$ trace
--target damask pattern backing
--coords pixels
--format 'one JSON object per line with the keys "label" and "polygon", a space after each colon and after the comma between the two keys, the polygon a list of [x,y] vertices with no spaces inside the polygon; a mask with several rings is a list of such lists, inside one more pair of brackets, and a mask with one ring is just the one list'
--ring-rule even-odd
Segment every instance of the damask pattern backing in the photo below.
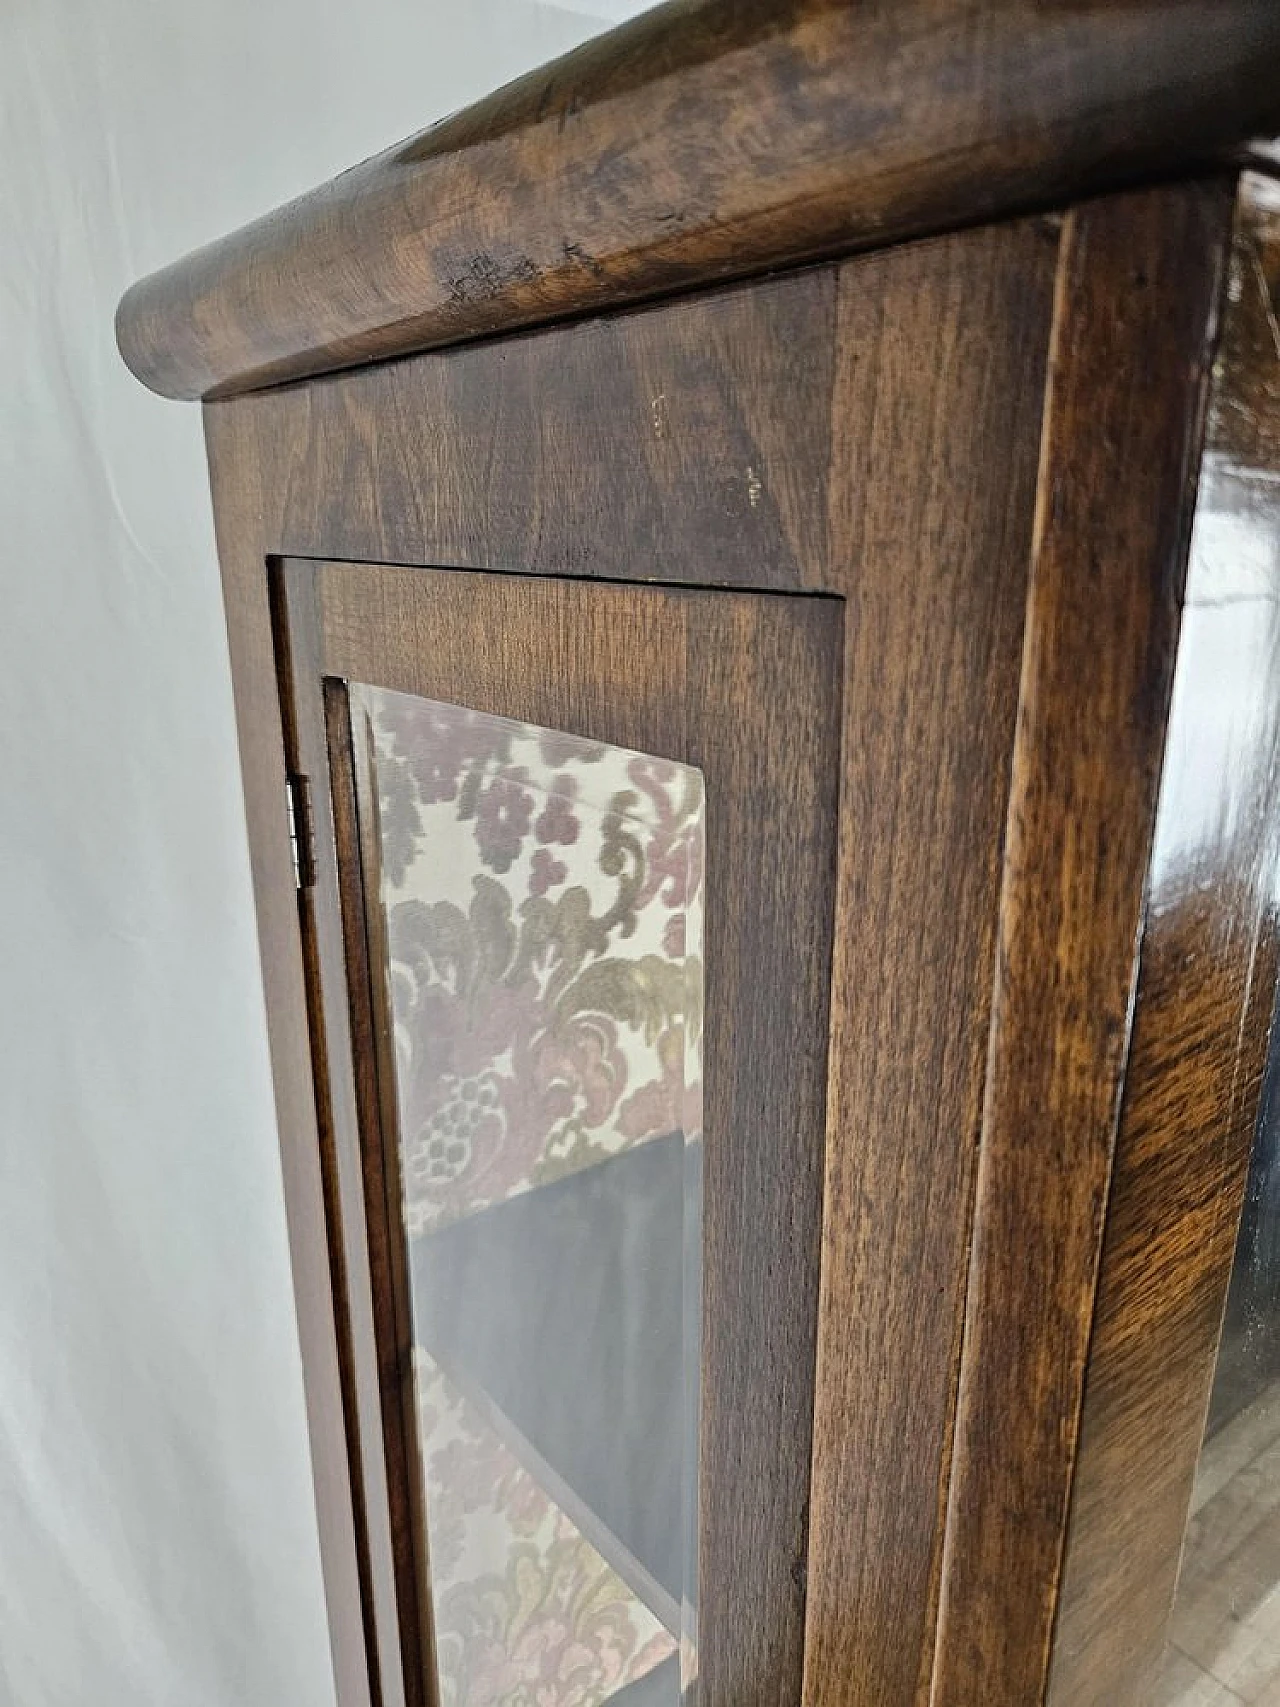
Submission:
{"label": "damask pattern backing", "polygon": [[[675,1408],[675,1449],[695,1462],[670,1466],[685,1506],[673,1519],[689,1535],[695,1530],[699,1256],[697,1191],[678,1188],[676,1215],[695,1220],[673,1228],[626,1200],[636,1174],[623,1159],[660,1140],[681,1169],[700,1154],[704,801],[701,773],[682,764],[390,691],[352,688],[353,719],[373,772],[395,1067],[404,1222],[414,1280],[415,1359],[442,1707],[598,1707],[680,1652],[687,1681],[696,1664],[693,1633],[696,1557],[689,1557],[682,1593],[655,1588],[631,1536],[601,1524],[578,1436],[558,1424],[556,1382],[573,1382],[573,1405],[601,1429],[627,1429],[619,1404]],[[516,1240],[531,1241],[530,1276],[546,1273],[539,1228],[555,1239],[567,1213],[577,1217],[563,1260],[574,1268],[554,1290],[554,1323],[536,1301],[490,1294]],[[486,1370],[528,1319],[546,1341],[527,1390],[483,1391]],[[655,1265],[681,1268],[683,1287],[654,1289],[645,1279]]]}

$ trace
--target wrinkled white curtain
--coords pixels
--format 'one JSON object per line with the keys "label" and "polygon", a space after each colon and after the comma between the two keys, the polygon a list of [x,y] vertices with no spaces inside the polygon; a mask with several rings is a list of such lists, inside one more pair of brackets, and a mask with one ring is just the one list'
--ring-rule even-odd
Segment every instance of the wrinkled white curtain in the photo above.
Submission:
{"label": "wrinkled white curtain", "polygon": [[149,397],[120,365],[111,335],[114,303],[131,279],[348,166],[641,5],[609,0],[563,8],[512,0],[5,0],[0,7],[0,960],[0,1707],[328,1707],[332,1691],[225,652],[197,408]]}

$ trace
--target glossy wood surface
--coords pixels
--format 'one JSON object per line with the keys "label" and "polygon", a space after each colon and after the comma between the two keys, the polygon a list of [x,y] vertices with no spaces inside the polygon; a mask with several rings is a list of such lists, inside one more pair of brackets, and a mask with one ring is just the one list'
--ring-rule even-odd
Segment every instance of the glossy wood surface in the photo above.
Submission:
{"label": "glossy wood surface", "polygon": [[1212,184],[1091,204],[1068,216],[1059,277],[999,911],[999,932],[932,1701],[938,1707],[1035,1703],[1044,1687],[1106,1196],[1127,1050],[1142,909],[1178,628],[1203,400],[1231,202],[1229,188]]}
{"label": "glossy wood surface", "polygon": [[894,5],[855,5],[829,0],[679,0],[650,12],[133,287],[118,312],[119,344],[132,369],[153,389],[181,398],[226,393],[562,317],[1053,203],[1117,184],[1203,166],[1280,125],[1280,9],[1270,0],[1129,0],[1122,5],[994,0],[906,0]]}
{"label": "glossy wood surface", "polygon": [[1247,183],[1238,218],[1222,350],[1216,372],[1162,785],[1133,1032],[1098,1291],[1049,1696],[1052,1707],[1136,1707],[1149,1699],[1158,1673],[1209,1394],[1253,1130],[1277,973],[1277,864],[1280,852],[1280,355],[1274,312],[1280,293],[1280,212],[1274,188]]}
{"label": "glossy wood surface", "polygon": [[[700,1559],[706,1590],[698,1609],[699,1700],[709,1707],[746,1707],[799,1697],[826,1090],[826,1025],[834,887],[841,606],[834,599],[761,599],[735,594],[327,564],[290,566],[295,579],[314,576],[321,637],[316,675],[366,682],[677,759],[701,768],[708,791],[707,990]],[[778,734],[796,724],[810,732],[802,754]],[[341,960],[330,950],[328,987],[344,984]],[[394,1398],[410,1372],[400,1361]]]}
{"label": "glossy wood surface", "polygon": [[[843,1108],[828,1128],[829,1180],[858,1218],[827,1217],[819,1362],[851,1406],[818,1405],[808,1577],[809,1702],[911,1700],[930,1645],[986,1021],[1002,808],[1013,722],[1058,225],[1035,220],[953,236],[577,327],[439,354],[208,406],[206,413],[273,1042],[318,1493],[343,1702],[353,1701],[361,1631],[340,1398],[321,1202],[296,907],[292,895],[265,566],[272,554],[393,561],[838,594],[847,604],[838,884],[848,938],[837,957],[831,1085]],[[913,1335],[909,1357],[884,1355],[905,1324]],[[922,1052],[920,1073],[903,1058],[903,1037]],[[795,1650],[767,1658],[786,1676]],[[804,1569],[786,1593],[801,1604]]]}

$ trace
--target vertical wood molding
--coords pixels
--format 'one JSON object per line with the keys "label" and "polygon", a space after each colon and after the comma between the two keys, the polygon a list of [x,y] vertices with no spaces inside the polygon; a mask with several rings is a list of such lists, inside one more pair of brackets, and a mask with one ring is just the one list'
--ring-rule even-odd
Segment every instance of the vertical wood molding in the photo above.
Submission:
{"label": "vertical wood molding", "polygon": [[1237,218],[1231,280],[1206,441],[1159,812],[1130,1059],[1101,1264],[1049,1690],[1052,1707],[1135,1707],[1146,1701],[1160,1664],[1204,1424],[1255,1124],[1278,968],[1276,864],[1280,851],[1280,562],[1273,545],[1280,527],[1280,371],[1267,278],[1280,278],[1280,215],[1253,207],[1246,182]]}
{"label": "vertical wood molding", "polygon": [[235,442],[219,436],[206,413],[218,549],[221,564],[276,1112],[286,1219],[294,1286],[323,1579],[328,1613],[336,1699],[341,1707],[376,1707],[371,1692],[358,1517],[349,1468],[337,1299],[325,1236],[326,1203],[298,904],[286,806],[286,751],[270,609],[266,543],[274,533],[273,461],[239,453]]}
{"label": "vertical wood molding", "polygon": [[1215,183],[1146,191],[1090,203],[1068,215],[1061,256],[999,913],[999,933],[931,1707],[1026,1707],[1043,1699],[1109,1176],[1128,1052],[1139,938],[1178,628],[1203,396],[1229,216],[1229,189]]}
{"label": "vertical wood molding", "polygon": [[1001,837],[1013,737],[1042,404],[1058,243],[1057,225],[1030,221],[848,264],[841,272],[832,428],[829,578],[847,592],[838,926],[835,954],[804,1701],[811,1707],[898,1707],[913,1700],[932,1654],[932,1620],[993,964]]}
{"label": "vertical wood molding", "polygon": [[348,961],[349,946],[340,898],[348,875],[340,868],[334,830],[347,802],[334,802],[321,673],[322,615],[312,577],[277,563],[272,587],[286,749],[291,770],[306,777],[311,805],[311,883],[301,894],[302,940],[318,1119],[317,1132],[326,1191],[326,1230],[337,1305],[339,1351],[358,1546],[366,1640],[379,1659],[370,1681],[375,1707],[426,1707],[414,1666],[405,1662],[401,1636],[416,1637],[404,1598],[397,1593],[397,1543],[395,1516],[388,1503],[381,1371],[376,1353],[374,1285],[360,1141],[360,1095],[368,1070],[353,1023],[358,966]]}

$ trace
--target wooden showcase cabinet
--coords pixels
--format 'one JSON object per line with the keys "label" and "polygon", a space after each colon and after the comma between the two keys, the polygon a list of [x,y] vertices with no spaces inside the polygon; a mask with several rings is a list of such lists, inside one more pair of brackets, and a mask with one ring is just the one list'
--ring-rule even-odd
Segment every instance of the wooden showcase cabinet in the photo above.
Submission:
{"label": "wooden showcase cabinet", "polygon": [[1280,129],[1280,7],[1272,0],[830,3],[681,0],[618,30],[130,290],[118,317],[125,359],[158,392],[203,398],[236,693],[333,1655],[340,1707],[925,1707],[1280,1702],[1280,1085],[1266,1078],[1280,945],[1280,196],[1265,138]]}

